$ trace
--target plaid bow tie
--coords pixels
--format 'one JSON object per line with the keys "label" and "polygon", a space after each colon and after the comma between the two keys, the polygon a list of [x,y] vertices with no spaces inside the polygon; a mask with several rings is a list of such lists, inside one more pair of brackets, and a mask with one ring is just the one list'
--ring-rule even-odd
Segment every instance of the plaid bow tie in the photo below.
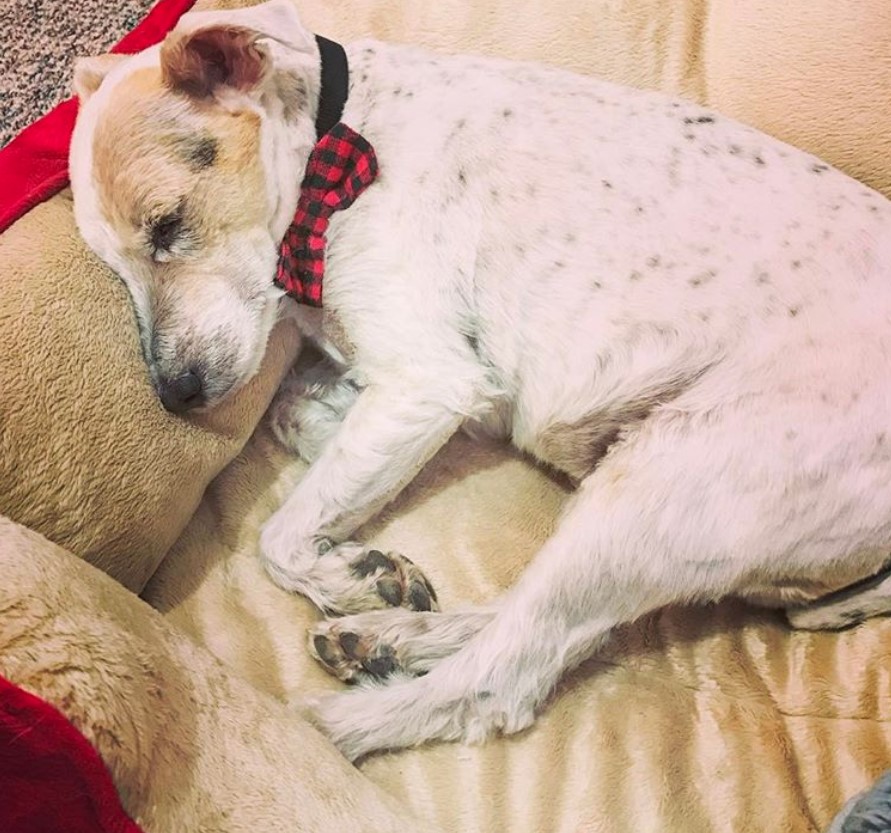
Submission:
{"label": "plaid bow tie", "polygon": [[275,284],[300,303],[316,307],[322,307],[322,285],[324,270],[325,233],[332,213],[346,208],[377,178],[378,166],[374,150],[369,142],[342,122],[338,122],[320,138],[310,154],[294,218],[281,243]]}

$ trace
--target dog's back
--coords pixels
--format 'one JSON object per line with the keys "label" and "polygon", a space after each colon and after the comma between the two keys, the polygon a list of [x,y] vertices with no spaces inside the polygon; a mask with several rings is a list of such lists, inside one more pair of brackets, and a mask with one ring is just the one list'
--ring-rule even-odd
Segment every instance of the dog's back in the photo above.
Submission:
{"label": "dog's back", "polygon": [[[884,331],[891,300],[888,233],[891,211],[886,199],[809,155],[701,107],[548,68],[482,58],[444,57],[413,48],[368,42],[349,49],[354,81],[345,117],[371,138],[381,160],[383,176],[361,209],[336,219],[328,295],[336,305],[358,305],[396,323],[399,338],[413,338],[401,328],[460,328],[512,407],[512,434],[518,444],[577,476],[584,475],[619,427],[643,417],[655,403],[666,403],[723,359],[792,362],[801,331]],[[367,262],[386,264],[387,279],[368,293]]]}

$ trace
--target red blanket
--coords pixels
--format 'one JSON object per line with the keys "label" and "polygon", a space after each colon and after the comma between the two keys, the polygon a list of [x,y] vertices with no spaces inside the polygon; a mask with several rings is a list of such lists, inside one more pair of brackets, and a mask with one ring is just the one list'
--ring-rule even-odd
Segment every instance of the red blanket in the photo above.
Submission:
{"label": "red blanket", "polygon": [[141,833],[140,829],[124,812],[108,770],[88,740],[53,706],[0,677],[0,831],[6,833]]}
{"label": "red blanket", "polygon": [[[23,131],[0,152],[0,234],[33,207],[59,191],[68,183],[67,155],[77,110],[77,102],[73,98],[65,101]],[[159,42],[175,25],[182,14],[190,8],[195,0],[160,0],[138,26],[113,47],[112,52],[135,53]]]}

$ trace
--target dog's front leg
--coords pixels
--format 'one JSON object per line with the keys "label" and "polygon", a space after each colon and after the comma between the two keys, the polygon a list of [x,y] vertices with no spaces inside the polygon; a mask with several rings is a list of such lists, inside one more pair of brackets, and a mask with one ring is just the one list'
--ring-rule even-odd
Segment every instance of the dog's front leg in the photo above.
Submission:
{"label": "dog's front leg", "polygon": [[349,539],[353,532],[400,491],[460,426],[469,398],[425,381],[414,384],[372,384],[363,390],[339,428],[290,497],[265,525],[260,538],[263,563],[274,581],[285,589],[300,592],[328,613],[347,613],[392,606],[403,606],[422,610],[435,608],[435,593],[417,567],[400,555],[369,550]]}

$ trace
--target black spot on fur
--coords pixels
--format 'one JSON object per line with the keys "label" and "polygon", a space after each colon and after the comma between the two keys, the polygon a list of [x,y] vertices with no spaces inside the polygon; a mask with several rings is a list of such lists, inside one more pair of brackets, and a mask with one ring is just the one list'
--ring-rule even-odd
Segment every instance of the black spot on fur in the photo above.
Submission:
{"label": "black spot on fur", "polygon": [[185,142],[183,148],[186,161],[190,168],[195,171],[200,171],[212,166],[216,162],[218,155],[218,144],[216,139],[209,135],[191,137]]}
{"label": "black spot on fur", "polygon": [[661,263],[661,259],[659,255],[655,255],[650,257],[646,260],[646,265],[651,268],[657,268]]}
{"label": "black spot on fur", "polygon": [[643,276],[641,272],[637,270],[633,270],[629,276],[629,281],[636,281],[640,280]]}
{"label": "black spot on fur", "polygon": [[611,182],[607,180],[603,179],[602,182],[603,187],[609,190],[613,188],[613,186]]}
{"label": "black spot on fur", "polygon": [[467,178],[465,173],[463,169],[459,169],[457,175],[457,179],[462,185],[466,185]]}
{"label": "black spot on fur", "polygon": [[802,264],[800,260],[793,260],[791,263],[791,267],[796,270],[800,268]]}
{"label": "black spot on fur", "polygon": [[796,306],[791,306],[788,310],[789,317],[793,318],[798,316],[800,311],[800,307]]}
{"label": "black spot on fur", "polygon": [[728,148],[728,152],[732,155],[737,155],[741,153],[741,147],[735,144],[731,144]]}
{"label": "black spot on fur", "polygon": [[510,118],[513,114],[513,110],[510,108],[505,108],[502,112],[502,116],[505,120],[506,119]]}
{"label": "black spot on fur", "polygon": [[770,283],[770,278],[768,272],[760,272],[756,277],[756,283],[763,285]]}
{"label": "black spot on fur", "polygon": [[828,170],[829,166],[824,164],[818,163],[814,163],[810,168],[811,172],[818,174],[820,174]]}
{"label": "black spot on fur", "polygon": [[685,117],[682,121],[686,124],[709,124],[714,123],[715,119],[711,116],[702,116],[698,117]]}
{"label": "black spot on fur", "polygon": [[753,160],[757,166],[763,166],[766,164],[765,161],[760,155],[757,154],[753,156]]}

